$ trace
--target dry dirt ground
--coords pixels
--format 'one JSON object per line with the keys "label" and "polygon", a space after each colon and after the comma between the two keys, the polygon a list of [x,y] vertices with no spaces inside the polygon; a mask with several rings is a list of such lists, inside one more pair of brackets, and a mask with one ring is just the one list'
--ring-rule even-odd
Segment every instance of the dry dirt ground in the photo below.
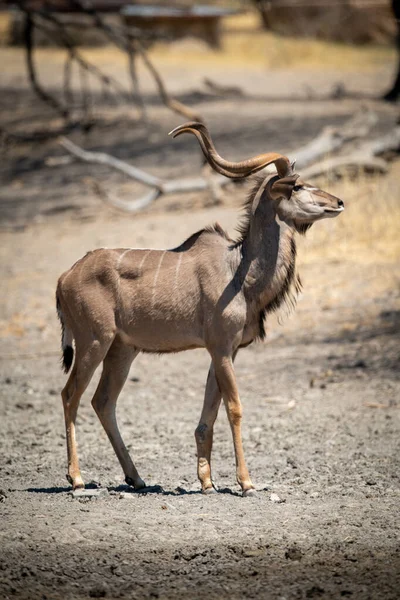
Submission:
{"label": "dry dirt ground", "polygon": [[[336,181],[330,189],[345,200],[347,210],[337,220],[318,223],[298,245],[304,289],[295,314],[283,318],[282,326],[272,317],[267,342],[240,352],[236,370],[244,408],[243,438],[248,464],[259,495],[242,499],[234,480],[233,448],[226,416],[221,408],[215,431],[213,474],[219,494],[204,498],[197,483],[194,431],[199,415],[209,360],[204,350],[169,356],[140,356],[135,362],[119,403],[120,428],[141,474],[151,488],[147,494],[129,493],[116,459],[89,401],[97,383],[93,381],[83,399],[76,427],[82,471],[87,484],[108,489],[108,493],[91,499],[73,499],[66,478],[66,449],[60,392],[65,380],[59,365],[59,327],[55,316],[54,293],[57,277],[87,250],[100,246],[172,247],[200,227],[217,220],[232,233],[245,190],[231,185],[219,206],[212,206],[206,193],[164,198],[140,216],[121,215],[104,206],[93,192],[93,177],[126,198],[144,191],[107,169],[76,163],[51,168],[44,160],[64,153],[53,140],[40,144],[6,143],[1,166],[1,255],[0,488],[0,598],[52,599],[89,598],[264,598],[268,599],[339,598],[382,600],[399,598],[400,581],[399,508],[399,379],[400,284],[398,231],[399,208],[399,164],[394,162],[387,177]],[[379,65],[363,72],[286,70],[267,73],[260,67],[214,71],[214,75],[227,85],[239,80],[264,96],[258,100],[206,99],[189,91],[202,69],[187,69],[185,98],[205,114],[221,153],[236,158],[269,150],[288,151],[311,139],[326,124],[340,125],[360,105],[360,98],[320,101],[294,100],[303,79],[319,94],[321,81],[328,91],[341,75],[380,116],[375,135],[393,127],[395,112],[367,97],[384,91],[390,80],[391,66]],[[87,148],[105,150],[163,177],[198,174],[200,162],[194,140],[170,141],[165,135],[180,119],[153,103],[151,133],[125,117],[107,122],[85,136],[76,131],[71,138]],[[1,107],[3,123],[29,129],[44,122],[44,111],[24,85],[18,51],[6,51]],[[165,63],[174,86],[181,76],[178,67]],[[283,95],[266,101],[272,80]],[[277,494],[284,502],[271,502],[271,493]]]}

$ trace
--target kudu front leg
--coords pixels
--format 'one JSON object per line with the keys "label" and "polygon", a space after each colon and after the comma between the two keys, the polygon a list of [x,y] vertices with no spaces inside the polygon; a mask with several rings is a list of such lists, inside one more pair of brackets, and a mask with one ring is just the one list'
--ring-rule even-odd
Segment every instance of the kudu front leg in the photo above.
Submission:
{"label": "kudu front leg", "polygon": [[217,381],[222,394],[226,410],[232,433],[235,455],[237,480],[242,489],[243,495],[246,496],[252,495],[255,491],[249,475],[244,456],[241,432],[242,408],[237,387],[232,358],[229,356],[213,356],[213,362]]}
{"label": "kudu front leg", "polygon": [[198,477],[200,481],[203,493],[207,494],[215,491],[212,481],[211,474],[211,455],[213,439],[213,427],[217,416],[221,401],[221,392],[216,379],[213,363],[211,363],[207,380],[203,407],[199,423],[195,431],[197,451]]}

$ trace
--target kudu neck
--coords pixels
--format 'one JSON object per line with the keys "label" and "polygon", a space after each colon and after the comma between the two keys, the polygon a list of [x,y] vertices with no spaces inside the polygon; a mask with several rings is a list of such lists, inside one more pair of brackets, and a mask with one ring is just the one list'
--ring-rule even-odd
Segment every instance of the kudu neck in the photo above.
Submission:
{"label": "kudu neck", "polygon": [[294,266],[295,247],[294,242],[294,228],[278,218],[274,203],[269,196],[267,188],[257,202],[257,195],[251,209],[247,232],[242,241],[243,281],[246,295],[254,300],[259,305],[266,305],[275,291],[285,279],[289,268]]}
{"label": "kudu neck", "polygon": [[275,204],[268,194],[268,183],[259,198],[257,193],[249,210],[249,218],[247,230],[243,238],[242,243],[243,255],[249,260],[270,260],[275,253],[279,252],[281,243],[285,243],[293,238],[295,232],[294,227],[289,225],[280,219],[275,209]]}

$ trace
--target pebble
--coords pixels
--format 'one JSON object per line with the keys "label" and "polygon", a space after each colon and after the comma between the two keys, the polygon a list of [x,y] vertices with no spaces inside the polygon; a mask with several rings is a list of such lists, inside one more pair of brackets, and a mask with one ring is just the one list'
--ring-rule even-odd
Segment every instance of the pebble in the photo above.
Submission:
{"label": "pebble", "polygon": [[68,493],[74,498],[79,499],[84,498],[101,497],[105,497],[109,495],[107,488],[102,488],[100,489],[79,489],[71,491]]}
{"label": "pebble", "polygon": [[282,499],[279,495],[275,493],[271,493],[270,498],[271,501],[275,503],[282,503],[286,502],[286,499]]}

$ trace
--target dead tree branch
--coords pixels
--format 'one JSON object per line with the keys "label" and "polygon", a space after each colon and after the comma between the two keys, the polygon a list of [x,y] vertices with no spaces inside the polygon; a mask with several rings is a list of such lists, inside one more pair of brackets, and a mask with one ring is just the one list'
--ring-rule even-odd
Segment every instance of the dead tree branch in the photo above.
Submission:
{"label": "dead tree branch", "polygon": [[112,27],[107,24],[96,10],[90,0],[73,0],[73,3],[77,6],[84,12],[92,16],[95,26],[102,30],[111,42],[128,54],[130,73],[134,92],[134,96],[144,115],[144,102],[139,90],[135,67],[134,63],[136,54],[140,55],[144,64],[152,76],[156,84],[161,99],[165,106],[174,112],[183,116],[188,119],[204,122],[202,116],[174,98],[169,94],[162,78],[152,62],[149,58],[142,42],[143,32],[126,27],[120,28],[121,30]]}
{"label": "dead tree branch", "polygon": [[[306,166],[330,152],[335,151],[340,148],[346,143],[367,135],[376,120],[376,116],[372,113],[365,115],[357,115],[348,120],[340,129],[325,129],[313,140],[307,145],[299,150],[301,173],[304,178],[312,178],[328,172],[343,170],[345,168],[360,168],[382,172],[386,171],[388,167],[387,162],[378,156],[390,151],[398,151],[400,144],[400,126],[384,137],[374,140],[365,141],[357,146],[355,150],[345,155],[328,158],[306,168]],[[99,183],[95,181],[94,188],[103,201],[116,208],[131,213],[137,212],[148,206],[163,194],[167,194],[209,190],[215,202],[220,201],[220,188],[232,181],[222,175],[208,174],[203,177],[193,178],[182,178],[165,181],[114,157],[106,153],[85,151],[70,140],[64,137],[59,140],[60,145],[76,158],[85,162],[106,165],[153,189],[138,200],[130,201],[125,201],[108,191]],[[67,157],[60,157],[54,164],[58,164]]]}
{"label": "dead tree branch", "polygon": [[347,143],[356,139],[364,137],[368,134],[377,121],[377,114],[371,111],[365,112],[359,112],[347,121],[340,128],[327,127],[322,130],[316,137],[307,144],[288,154],[296,160],[296,167],[301,170],[315,162],[320,157],[339,150]]}
{"label": "dead tree branch", "polygon": [[99,152],[89,152],[84,150],[63,136],[59,141],[60,145],[76,157],[84,162],[95,163],[109,166],[123,173],[133,179],[151,187],[161,190],[163,184],[162,180],[124,162],[108,154]]}
{"label": "dead tree branch", "polygon": [[[48,35],[57,43],[67,49],[70,60],[75,60],[80,67],[101,81],[105,85],[110,86],[119,97],[124,101],[129,99],[129,95],[118,81],[110,75],[106,75],[96,66],[88,61],[80,54],[71,38],[66,31],[61,21],[53,14],[43,11],[39,11],[34,17],[34,21],[35,25],[45,30]],[[47,21],[56,27],[57,33],[48,28],[43,25],[43,21]]]}
{"label": "dead tree branch", "polygon": [[181,115],[190,120],[198,121],[204,123],[204,119],[201,115],[174,98],[169,94],[161,77],[157,70],[149,58],[147,53],[139,40],[135,40],[133,43],[154,80],[157,86],[159,94],[165,106],[174,112]]}
{"label": "dead tree branch", "polygon": [[302,172],[302,176],[307,179],[311,179],[323,175],[335,173],[341,173],[345,171],[363,170],[384,173],[388,171],[388,164],[384,159],[370,157],[355,153],[354,154],[330,158],[309,167]]}
{"label": "dead tree branch", "polygon": [[220,176],[212,178],[206,177],[192,178],[164,181],[108,154],[99,152],[90,152],[84,150],[63,136],[59,141],[60,145],[77,159],[90,163],[106,165],[125,174],[129,177],[139,182],[152,188],[152,190],[139,199],[132,201],[125,201],[119,198],[115,194],[108,192],[99,182],[94,182],[94,188],[102,200],[106,202],[117,209],[132,213],[141,210],[156,200],[160,195],[165,194],[180,193],[190,191],[199,191],[210,189],[214,198],[219,199],[216,190],[216,186],[224,185],[230,182],[227,178]]}
{"label": "dead tree branch", "polygon": [[[16,4],[26,16],[25,33],[26,59],[29,78],[33,89],[39,98],[59,113],[66,119],[70,119],[73,110],[77,104],[71,89],[71,73],[74,62],[79,66],[80,94],[75,95],[80,98],[83,121],[86,125],[90,119],[93,102],[89,87],[88,73],[100,81],[104,96],[112,97],[116,96],[120,101],[129,103],[133,102],[137,105],[142,120],[147,121],[145,102],[140,91],[135,62],[139,55],[154,80],[161,99],[166,107],[190,120],[204,121],[202,116],[172,97],[168,92],[161,76],[149,58],[142,42],[149,39],[153,40],[161,36],[130,27],[109,25],[98,13],[90,0],[71,0],[77,10],[91,17],[94,27],[102,31],[111,43],[128,55],[128,70],[131,81],[131,91],[126,90],[113,77],[106,75],[96,66],[81,56],[64,23],[49,7],[32,10],[28,10],[23,0],[16,0]],[[38,80],[37,71],[34,61],[34,28],[42,29],[57,45],[65,48],[68,54],[64,67],[63,92],[62,101],[43,89]]]}
{"label": "dead tree branch", "polygon": [[39,83],[37,78],[34,60],[34,43],[33,39],[34,21],[31,12],[25,12],[25,28],[24,35],[27,67],[29,79],[34,90],[38,97],[58,112],[64,117],[68,117],[68,109],[60,103],[56,98],[47,92],[45,92]]}
{"label": "dead tree branch", "polygon": [[352,151],[340,156],[328,158],[309,167],[302,171],[302,176],[310,179],[318,176],[334,172],[352,169],[363,169],[369,171],[375,171],[385,173],[388,169],[388,162],[379,156],[388,153],[398,153],[400,149],[400,127],[398,126],[392,131],[386,135],[374,140],[368,140],[357,145]]}
{"label": "dead tree branch", "polygon": [[133,201],[124,201],[116,195],[108,190],[97,181],[93,180],[93,189],[102,201],[103,201],[108,205],[120,211],[127,213],[135,213],[141,211],[155,201],[159,197],[161,193],[156,187],[140,198]]}

